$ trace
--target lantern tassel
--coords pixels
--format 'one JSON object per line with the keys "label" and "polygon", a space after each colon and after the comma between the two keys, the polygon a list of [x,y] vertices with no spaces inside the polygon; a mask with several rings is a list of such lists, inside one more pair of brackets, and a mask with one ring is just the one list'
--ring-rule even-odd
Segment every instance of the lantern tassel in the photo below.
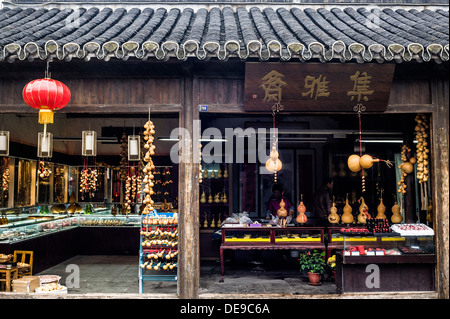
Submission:
{"label": "lantern tassel", "polygon": [[39,112],[39,117],[38,122],[41,124],[53,124],[54,122],[54,112],[50,109],[40,109]]}

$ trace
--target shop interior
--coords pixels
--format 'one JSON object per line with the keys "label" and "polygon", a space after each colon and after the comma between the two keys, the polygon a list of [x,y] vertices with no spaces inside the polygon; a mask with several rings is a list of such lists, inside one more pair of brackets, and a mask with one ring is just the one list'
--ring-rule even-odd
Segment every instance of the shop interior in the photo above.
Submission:
{"label": "shop interior", "polygon": [[[142,197],[137,184],[129,209],[123,203],[127,201],[126,182],[127,176],[142,169],[142,161],[129,161],[123,150],[128,150],[128,136],[141,135],[149,115],[76,114],[56,113],[54,123],[46,128],[53,136],[53,153],[51,158],[39,158],[37,149],[38,133],[44,129],[37,121],[37,114],[5,114],[0,116],[3,131],[9,131],[9,156],[1,158],[0,172],[4,178],[0,201],[1,220],[0,231],[0,247],[5,251],[34,249],[34,273],[47,273],[71,258],[108,258],[132,256],[133,284],[137,286],[137,270],[139,266],[140,236]],[[361,197],[365,199],[371,215],[375,217],[381,197],[386,207],[386,218],[391,219],[391,207],[402,197],[398,190],[401,175],[398,166],[401,162],[401,151],[404,144],[414,146],[415,114],[343,114],[276,114],[275,118],[270,114],[212,114],[200,113],[201,129],[216,128],[225,136],[226,128],[277,128],[279,158],[284,165],[275,178],[296,209],[301,200],[306,207],[307,222],[313,224],[316,219],[314,208],[314,194],[328,176],[334,179],[333,200],[341,217],[346,200],[351,206],[356,221]],[[200,258],[202,266],[207,267],[208,278],[218,281],[220,274],[219,254],[221,225],[229,218],[243,214],[253,221],[266,223],[268,198],[273,194],[274,174],[263,173],[264,163],[250,161],[250,141],[245,142],[243,162],[238,162],[235,156],[231,162],[226,162],[225,140],[202,135],[203,150],[209,145],[221,150],[221,162],[202,163],[200,194]],[[155,169],[154,206],[157,211],[182,214],[189,212],[178,212],[178,165],[170,160],[170,152],[176,141],[167,138],[179,124],[178,114],[153,113],[155,154],[153,158]],[[263,251],[258,257],[260,262],[257,266],[266,274],[274,269],[284,268],[298,272],[298,255],[291,253],[284,254],[280,265],[279,252]],[[53,243],[29,243],[51,232],[61,232],[69,228],[77,228],[78,233],[62,240],[76,241],[53,250],[54,257],[49,257],[50,250],[41,246]],[[365,171],[365,190],[362,194],[362,176],[348,169],[347,160],[351,154],[368,154],[381,160]],[[226,253],[226,269],[254,271],[255,254],[236,251]],[[97,135],[96,156],[82,156],[82,131],[95,131]],[[427,223],[426,214],[420,209],[417,195],[416,205],[417,219]],[[95,180],[83,181],[83,173],[95,171]],[[273,141],[268,133],[266,139],[267,156]],[[95,228],[96,234],[87,232],[88,227]],[[176,290],[176,285],[168,285],[169,289]],[[297,225],[294,217],[291,224]]]}

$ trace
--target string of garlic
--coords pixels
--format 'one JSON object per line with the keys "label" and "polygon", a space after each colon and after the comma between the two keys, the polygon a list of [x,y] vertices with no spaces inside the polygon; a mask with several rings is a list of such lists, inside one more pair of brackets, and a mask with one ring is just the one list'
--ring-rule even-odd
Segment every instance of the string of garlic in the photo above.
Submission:
{"label": "string of garlic", "polygon": [[428,206],[427,185],[429,178],[429,156],[430,150],[428,147],[428,139],[429,135],[428,133],[429,127],[427,117],[423,114],[417,114],[415,117],[416,125],[414,129],[415,131],[415,137],[417,141],[416,149],[417,167],[417,172],[416,177],[417,177],[421,193],[421,209],[426,210]]}
{"label": "string of garlic", "polygon": [[153,143],[154,139],[153,135],[155,134],[154,127],[155,127],[149,116],[149,120],[144,124],[144,142],[145,140],[144,149],[148,151],[146,151],[144,158],[145,165],[143,169],[144,178],[143,178],[142,182],[144,185],[144,196],[143,203],[145,206],[143,210],[142,209],[142,214],[148,214],[154,210],[154,202],[151,197],[154,193],[153,188],[154,184],[153,182],[154,176],[153,174],[155,167],[151,157],[155,154],[155,146]]}

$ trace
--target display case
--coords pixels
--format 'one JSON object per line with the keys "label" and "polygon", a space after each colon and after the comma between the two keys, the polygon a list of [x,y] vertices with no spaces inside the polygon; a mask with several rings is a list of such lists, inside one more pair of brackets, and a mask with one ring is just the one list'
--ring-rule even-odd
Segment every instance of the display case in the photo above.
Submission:
{"label": "display case", "polygon": [[227,245],[240,244],[246,244],[250,245],[255,244],[265,243],[269,244],[272,243],[272,232],[271,228],[265,227],[250,227],[236,228],[232,228],[222,227],[222,243]]}
{"label": "display case", "polygon": [[286,227],[272,226],[264,226],[261,224],[256,224],[252,226],[244,227],[242,225],[226,224],[221,228],[222,236],[222,241],[220,247],[221,271],[221,277],[220,282],[223,282],[225,270],[224,263],[224,251],[227,250],[291,250],[315,249],[326,250],[325,239],[324,240],[325,227],[319,226]]}
{"label": "display case", "polygon": [[324,244],[324,228],[320,227],[296,227],[290,228],[274,228],[274,244],[294,244],[301,243],[320,244]]}
{"label": "display case", "polygon": [[393,256],[411,256],[415,255],[416,257],[430,255],[434,255],[434,236],[402,236],[398,235],[378,236],[366,235],[368,236],[343,236],[343,261],[345,262],[352,261],[352,257],[374,257],[382,256],[386,257]]}
{"label": "display case", "polygon": [[[339,292],[360,292],[401,291],[434,291],[434,269],[436,262],[434,247],[434,236],[431,228],[422,225],[432,232],[413,232],[406,234],[394,232],[382,234],[379,233],[353,236],[348,234],[343,234],[343,251],[336,253],[336,284]],[[370,274],[373,280],[368,285],[366,280]]]}
{"label": "display case", "polygon": [[305,244],[309,247],[318,246],[317,248],[325,248],[324,237],[325,227],[281,227],[275,226],[271,227],[263,226],[260,224],[256,224],[260,226],[238,227],[230,227],[225,225],[222,229],[222,244],[226,245],[241,244],[258,244],[279,245],[287,245],[292,244],[297,246],[301,244]]}
{"label": "display case", "polygon": [[60,231],[64,229],[78,227],[78,217],[62,217],[48,218],[36,216],[30,216],[23,220],[19,220],[0,227],[0,243],[14,243],[22,240],[26,240],[49,233]]}
{"label": "display case", "polygon": [[98,213],[94,215],[81,215],[77,218],[79,218],[79,225],[85,227],[83,226],[90,227],[140,227],[140,216],[136,215],[122,216],[114,216],[110,214],[99,215]]}
{"label": "display case", "polygon": [[17,158],[15,162],[14,173],[14,207],[20,207],[34,205],[35,203],[35,194],[36,190],[35,187],[29,187],[36,184],[36,161],[21,159]]}

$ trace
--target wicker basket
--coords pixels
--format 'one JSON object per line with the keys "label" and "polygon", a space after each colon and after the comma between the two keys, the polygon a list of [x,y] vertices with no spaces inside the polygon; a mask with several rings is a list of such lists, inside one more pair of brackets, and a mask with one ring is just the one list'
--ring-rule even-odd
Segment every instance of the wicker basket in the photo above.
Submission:
{"label": "wicker basket", "polygon": [[4,263],[10,261],[13,256],[12,254],[8,255],[2,254],[0,254],[0,263]]}

